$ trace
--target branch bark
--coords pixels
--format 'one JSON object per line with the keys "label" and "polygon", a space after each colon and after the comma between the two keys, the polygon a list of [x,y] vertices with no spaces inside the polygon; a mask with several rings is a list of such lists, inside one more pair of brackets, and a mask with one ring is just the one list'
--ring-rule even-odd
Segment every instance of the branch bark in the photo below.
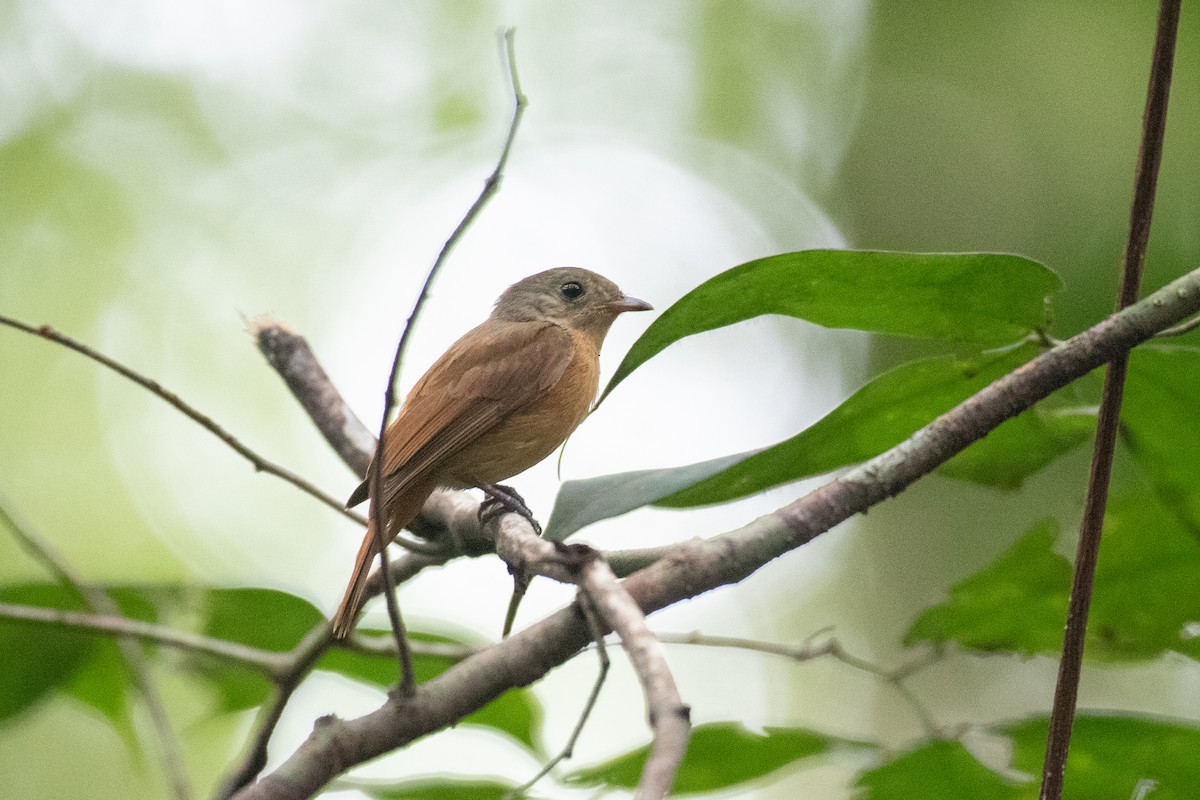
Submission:
{"label": "branch bark", "polygon": [[[689,542],[669,549],[657,562],[626,579],[623,587],[646,614],[721,586],[741,581],[772,560],[804,544],[848,518],[896,494],[1005,421],[1055,391],[1200,310],[1200,273],[1198,269],[1050,350],[972,396],[901,443],[802,498],[739,529],[707,540]],[[340,772],[446,727],[513,688],[528,685],[573,656],[591,640],[587,627],[574,608],[567,608],[481,652],[418,687],[412,697],[393,696],[377,711],[349,721],[330,716],[319,721],[309,739],[272,774],[239,792],[238,798],[310,798]]]}

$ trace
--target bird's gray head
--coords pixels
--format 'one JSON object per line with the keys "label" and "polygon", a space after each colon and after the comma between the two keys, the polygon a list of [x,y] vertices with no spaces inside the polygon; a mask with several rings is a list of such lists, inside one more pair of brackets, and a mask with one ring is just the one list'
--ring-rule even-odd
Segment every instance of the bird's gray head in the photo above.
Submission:
{"label": "bird's gray head", "polygon": [[641,300],[627,296],[611,281],[592,271],[575,267],[561,267],[544,271],[520,280],[505,290],[497,302],[491,318],[507,321],[548,321],[592,335],[598,346],[617,315],[628,311],[650,310],[652,306]]}

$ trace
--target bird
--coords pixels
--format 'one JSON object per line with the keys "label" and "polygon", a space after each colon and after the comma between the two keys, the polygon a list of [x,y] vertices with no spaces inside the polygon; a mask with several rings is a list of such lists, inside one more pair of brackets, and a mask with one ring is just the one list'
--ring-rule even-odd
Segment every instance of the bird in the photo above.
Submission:
{"label": "bird", "polygon": [[[380,502],[386,542],[412,521],[437,487],[457,489],[480,488],[510,509],[531,517],[517,494],[499,483],[537,464],[559,447],[589,413],[599,386],[599,350],[613,322],[621,313],[652,310],[650,303],[624,294],[615,283],[592,271],[576,267],[560,267],[540,272],[516,282],[501,294],[487,320],[458,339],[415,384],[383,436],[379,480],[382,498],[371,497],[369,480],[364,480],[347,501],[348,509],[366,500]],[[345,594],[331,624],[335,638],[348,637],[361,608],[367,577],[380,546],[372,513]]]}

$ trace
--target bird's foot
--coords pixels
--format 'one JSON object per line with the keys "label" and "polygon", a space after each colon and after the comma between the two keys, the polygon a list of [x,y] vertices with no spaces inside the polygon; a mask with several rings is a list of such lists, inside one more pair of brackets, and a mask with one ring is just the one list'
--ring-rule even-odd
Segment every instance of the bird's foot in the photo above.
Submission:
{"label": "bird's foot", "polygon": [[496,484],[486,484],[480,486],[486,496],[480,507],[479,516],[481,524],[486,524],[501,514],[511,512],[525,518],[533,528],[538,536],[542,536],[542,528],[521,496],[512,487]]}

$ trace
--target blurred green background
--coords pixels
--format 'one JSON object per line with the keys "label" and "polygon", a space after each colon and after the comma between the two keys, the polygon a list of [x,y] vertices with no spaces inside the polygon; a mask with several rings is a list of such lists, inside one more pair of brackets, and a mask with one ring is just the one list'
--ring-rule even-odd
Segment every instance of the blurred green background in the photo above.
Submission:
{"label": "blurred green background", "polygon": [[[1066,337],[1110,311],[1126,228],[1156,6],[1149,2],[610,2],[264,4],[10,0],[0,15],[0,313],[62,329],[161,381],[270,456],[340,495],[353,484],[256,353],[240,318],[270,311],[306,335],[364,419],[378,415],[385,364],[424,270],[492,166],[510,111],[495,31],[513,23],[530,111],[500,197],[448,267],[412,370],[478,317],[508,280],[558,262],[596,267],[661,308],[704,278],[748,259],[807,246],[1016,252],[1044,262],[1064,278],[1054,335]],[[65,350],[4,328],[0,333],[0,488],[10,504],[94,580],[282,586],[331,609],[355,545],[345,520],[259,474],[160,402]],[[828,625],[861,654],[894,664],[910,620],[1047,513],[1077,519],[1088,458],[1080,451],[1030,481],[1021,498],[937,477],[740,586],[666,615],[663,626],[796,640]],[[613,425],[635,426],[652,446],[590,456],[586,431],[568,454],[584,474],[691,460],[775,440],[827,410],[867,375],[919,350],[906,343],[762,326],[749,333],[767,372],[724,373],[745,354],[726,340],[690,345],[662,370],[723,376],[693,404],[663,395],[662,385],[632,381],[607,406]],[[921,733],[903,703],[836,664],[744,666],[746,657],[677,652],[683,687],[701,720],[746,710],[749,724],[801,724],[900,745]],[[153,758],[130,756],[127,742],[76,701],[56,697],[0,724],[0,792],[11,797],[160,797],[166,790]],[[1200,264],[1200,26],[1185,7],[1146,283],[1151,288]],[[1045,709],[1054,665],[1041,659],[949,662],[917,682],[948,727]],[[1083,701],[1200,717],[1195,664],[1092,669]],[[198,787],[209,787],[235,751],[250,719],[212,714],[212,700],[181,676],[161,674]],[[441,584],[413,588],[418,618],[489,631],[503,602]],[[857,763],[850,757],[772,781],[761,796],[838,795]],[[582,697],[591,664],[547,682],[547,741],[560,741]],[[350,714],[331,682],[319,682],[299,703],[275,755],[296,744],[317,713]],[[641,717],[636,698],[626,714],[602,718],[578,755],[584,762],[621,751]],[[645,523],[666,539],[722,530],[752,517],[744,506],[701,522]],[[43,579],[38,566],[0,534],[0,583]],[[748,701],[730,697],[724,675],[741,670],[759,683]],[[769,416],[780,427],[736,436],[751,415]],[[608,369],[637,332],[630,327],[611,340]],[[344,703],[363,712],[378,699],[358,693]],[[757,514],[797,494],[776,489]],[[502,588],[503,569],[490,565],[486,580]],[[737,410],[762,394],[776,405]],[[539,500],[553,498],[551,472]]]}

